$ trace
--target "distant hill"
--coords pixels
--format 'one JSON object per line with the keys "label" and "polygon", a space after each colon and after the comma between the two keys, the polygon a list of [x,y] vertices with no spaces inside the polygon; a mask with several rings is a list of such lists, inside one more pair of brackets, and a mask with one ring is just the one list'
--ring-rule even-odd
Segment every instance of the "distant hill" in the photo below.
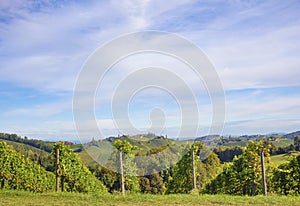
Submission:
{"label": "distant hill", "polygon": [[[244,135],[235,137],[215,135],[210,135],[199,137],[195,139],[179,140],[172,139],[165,136],[157,136],[151,133],[145,134],[140,134],[132,136],[123,135],[118,137],[109,137],[105,139],[97,140],[93,139],[92,141],[82,144],[74,144],[70,142],[64,142],[67,144],[79,155],[85,165],[92,165],[96,163],[95,159],[105,157],[111,155],[113,142],[118,139],[126,140],[139,149],[135,152],[139,156],[145,156],[169,150],[172,154],[179,154],[184,147],[183,145],[190,144],[194,141],[200,141],[211,148],[219,146],[231,147],[240,146],[245,147],[250,140],[257,141],[266,136],[268,141],[272,142],[274,146],[282,148],[282,153],[286,153],[288,147],[293,144],[293,140],[295,136],[300,136],[300,131],[296,131],[288,134],[284,134],[274,133],[266,135]],[[33,161],[43,166],[49,170],[53,170],[53,164],[48,157],[55,142],[52,142],[34,139],[30,139],[26,137],[23,138],[15,134],[0,133],[0,141],[6,141],[11,147],[25,156],[30,158]],[[99,149],[101,154],[99,156]]]}
{"label": "distant hill", "polygon": [[43,150],[49,153],[50,152],[52,151],[52,147],[54,144],[54,142],[49,142],[41,140],[33,139],[29,139],[25,136],[24,138],[21,137],[16,134],[14,134],[0,133],[0,140],[8,140],[14,142],[16,142],[32,146],[33,147]]}
{"label": "distant hill", "polygon": [[197,140],[202,141],[210,141],[220,138],[220,135],[205,135],[207,136],[202,136],[195,139],[197,142]]}
{"label": "distant hill", "polygon": [[284,138],[293,139],[297,136],[300,136],[300,131],[295,131],[297,132],[291,132],[293,133],[286,134],[282,136]]}
{"label": "distant hill", "polygon": [[172,139],[168,139],[167,137],[163,136],[154,136],[151,134],[149,135],[140,135],[130,136],[124,135],[117,137],[111,137],[101,140],[93,140],[82,145],[85,150],[79,150],[78,153],[79,156],[86,165],[92,165],[97,162],[93,159],[97,159],[102,162],[106,162],[105,157],[109,157],[111,155],[112,151],[113,142],[119,139],[128,141],[132,145],[138,148],[136,152],[139,156],[144,156],[146,155],[160,152],[164,150],[169,150],[176,155],[180,149],[180,148],[183,143]]}

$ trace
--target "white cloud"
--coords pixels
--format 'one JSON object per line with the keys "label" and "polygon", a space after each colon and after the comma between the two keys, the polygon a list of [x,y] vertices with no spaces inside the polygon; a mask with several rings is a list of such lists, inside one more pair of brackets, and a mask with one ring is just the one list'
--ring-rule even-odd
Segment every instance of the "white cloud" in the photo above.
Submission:
{"label": "white cloud", "polygon": [[[67,91],[71,95],[76,78],[85,59],[100,45],[124,33],[148,29],[161,29],[167,31],[174,31],[192,40],[204,50],[215,65],[226,90],[233,90],[242,91],[249,88],[261,88],[261,91],[246,98],[240,94],[227,97],[227,109],[228,121],[241,121],[254,119],[258,116],[265,120],[256,123],[264,123],[266,118],[277,119],[293,119],[299,112],[299,96],[288,97],[284,94],[274,95],[265,99],[262,103],[259,98],[265,93],[264,88],[299,86],[300,64],[299,55],[300,41],[299,4],[295,1],[276,3],[269,1],[260,3],[239,1],[222,2],[216,1],[171,1],[167,3],[158,0],[140,1],[118,1],[102,2],[98,1],[58,3],[53,1],[46,1],[42,4],[35,1],[3,0],[0,4],[0,17],[6,20],[0,22],[0,82],[10,82],[16,86],[31,88],[47,93]],[[14,109],[5,112],[6,117],[21,116],[45,118],[71,110],[71,99],[57,99],[49,103],[33,104],[29,106],[16,105]],[[134,62],[129,59],[121,65],[130,69],[120,69],[109,77],[108,82],[112,82],[122,79],[123,75],[131,69]],[[27,127],[27,133],[41,133],[57,135],[52,124],[44,124],[40,129]],[[178,72],[180,76],[201,92],[205,91],[203,85],[199,86],[197,79],[188,72]],[[111,120],[106,117],[97,122],[110,133],[114,130]],[[173,72],[182,67],[174,62],[170,63],[166,60],[155,59],[160,64],[174,68]],[[202,105],[202,116],[205,120],[211,112],[208,102],[204,101]],[[113,88],[109,85],[104,88],[103,98],[108,98]],[[259,127],[250,126],[254,122],[239,124],[252,132]],[[70,124],[62,121],[67,127],[60,127],[59,132],[72,131]],[[10,129],[22,133],[22,125],[16,125],[12,123]],[[291,126],[281,126],[278,122],[275,127],[286,129],[294,127],[296,121],[291,121]],[[146,60],[141,58],[140,62],[146,64],[154,59]],[[197,96],[199,103],[203,100],[201,95]],[[184,91],[178,90],[184,100]],[[230,128],[234,131],[243,130],[236,128]],[[175,89],[177,82],[172,82]],[[135,62],[138,66],[143,64]]]}
{"label": "white cloud", "polygon": [[2,115],[5,117],[16,117],[16,118],[24,116],[29,117],[27,118],[34,117],[45,118],[50,117],[54,115],[59,114],[65,111],[69,111],[70,112],[72,107],[70,99],[68,100],[51,103],[46,103],[42,105],[36,104],[38,105],[32,105],[29,107],[23,107],[22,109],[21,105],[19,108],[3,112]]}

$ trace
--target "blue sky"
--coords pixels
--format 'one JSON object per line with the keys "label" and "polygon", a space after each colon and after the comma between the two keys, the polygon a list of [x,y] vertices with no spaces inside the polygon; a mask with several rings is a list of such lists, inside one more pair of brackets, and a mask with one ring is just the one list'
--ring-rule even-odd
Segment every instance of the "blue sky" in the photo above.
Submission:
{"label": "blue sky", "polygon": [[[244,134],[260,134],[274,132],[288,132],[300,130],[300,14],[300,1],[240,1],[236,0],[222,1],[217,0],[205,1],[196,1],[182,0],[165,2],[157,0],[96,1],[56,0],[39,1],[21,0],[1,0],[0,8],[0,132],[18,133],[19,135],[48,140],[76,139],[72,113],[72,98],[74,85],[81,68],[88,56],[101,45],[123,34],[137,31],[156,30],[176,33],[192,41],[205,52],[215,67],[224,87],[226,98],[226,116],[223,134],[239,135]],[[166,127],[161,133],[172,137],[179,122],[177,102],[159,91],[150,89],[139,93],[128,107],[134,124],[145,132],[149,126],[149,110],[160,107],[166,114]],[[98,93],[99,108],[95,111],[97,120],[105,136],[116,135],[109,104],[101,102],[102,93],[109,93],[109,88]],[[210,104],[206,93],[202,91],[203,85],[194,86],[196,91],[200,91],[197,97],[201,114],[199,135],[206,135],[211,115]],[[124,67],[130,68],[137,59],[127,60],[114,69],[120,74]],[[108,81],[112,82],[121,77],[112,72]]]}

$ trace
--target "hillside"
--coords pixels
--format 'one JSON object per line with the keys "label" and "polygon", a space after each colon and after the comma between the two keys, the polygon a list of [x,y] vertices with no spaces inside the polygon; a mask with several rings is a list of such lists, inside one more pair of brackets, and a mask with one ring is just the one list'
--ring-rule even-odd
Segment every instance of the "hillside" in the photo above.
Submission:
{"label": "hillside", "polygon": [[277,167],[282,164],[287,162],[287,161],[291,159],[291,157],[295,156],[300,155],[300,152],[298,151],[293,151],[295,152],[291,152],[284,154],[275,155],[271,156],[271,165],[275,167]]}
{"label": "hillside", "polygon": [[10,145],[12,149],[18,152],[28,158],[35,163],[39,164],[47,170],[49,171],[53,171],[54,170],[54,166],[53,162],[50,157],[50,153],[32,146],[19,142],[15,142],[13,141],[0,139],[0,142],[5,142],[9,145]]}
{"label": "hillside", "polygon": [[[148,137],[134,136],[124,136],[118,137],[112,137],[102,140],[97,140],[99,141],[94,140],[90,142],[84,144],[81,146],[85,149],[79,150],[78,155],[86,165],[91,166],[97,163],[95,160],[102,162],[107,162],[108,158],[112,155],[113,150],[112,146],[114,141],[118,140],[124,140],[128,141],[131,145],[136,147],[135,153],[139,156],[145,156],[150,154],[154,154],[166,150],[177,155],[177,154],[180,149],[181,145],[186,143],[176,141],[165,137],[159,136],[152,137],[152,136]],[[77,146],[73,145],[71,146],[74,148]]]}
{"label": "hillside", "polygon": [[36,148],[43,150],[47,152],[51,152],[52,148],[54,144],[54,142],[42,141],[44,140],[29,139],[25,136],[26,137],[22,138],[16,134],[14,134],[0,133],[0,139],[5,140],[7,140],[24,144],[29,145]]}
{"label": "hillside", "polygon": [[295,131],[297,132],[293,132],[282,136],[283,138],[294,139],[296,136],[300,136],[300,131]]}
{"label": "hillside", "polygon": [[[179,141],[168,138],[164,136],[156,136],[151,133],[147,134],[141,134],[132,136],[110,137],[103,140],[93,140],[90,142],[83,144],[74,144],[70,143],[70,147],[79,155],[85,165],[90,166],[97,164],[94,159],[101,157],[110,156],[112,144],[116,139],[126,140],[139,149],[135,152],[142,156],[152,153],[158,152],[168,148],[174,153],[178,153],[182,149],[183,145],[190,144],[193,142],[192,140],[184,141]],[[15,134],[10,134],[0,133],[0,141],[6,141],[14,149],[34,161],[40,164],[49,170],[53,170],[53,164],[48,157],[52,149],[54,142],[43,141],[34,139],[22,138]],[[260,135],[244,135],[237,137],[222,137],[218,135],[211,135],[197,138],[193,141],[200,141],[207,145],[212,149],[219,146],[228,148],[243,147],[251,140],[258,141],[264,136]],[[268,135],[267,138],[276,148],[282,148],[278,154],[287,153],[289,149],[283,149],[289,147],[293,142],[292,138],[300,134],[300,131],[298,131],[283,135],[281,134],[272,135]],[[226,158],[226,161],[232,161],[233,155],[230,159]],[[221,152],[219,158],[222,159]],[[279,161],[284,163],[285,160]]]}
{"label": "hillside", "polygon": [[[249,141],[246,136],[239,138],[226,138],[206,137],[199,141],[178,141],[162,136],[128,136],[112,137],[102,140],[93,140],[84,144],[72,144],[61,142],[54,143],[53,151],[50,153],[29,145],[28,139],[18,137],[14,135],[4,134],[4,138],[12,140],[1,140],[12,146],[14,150],[5,150],[2,156],[0,171],[0,182],[7,182],[7,187],[11,189],[21,187],[26,189],[30,187],[25,180],[14,182],[15,178],[7,179],[13,175],[15,170],[19,172],[19,176],[26,175],[26,169],[33,175],[33,171],[23,164],[26,161],[41,168],[53,175],[57,170],[66,191],[82,192],[106,190],[111,193],[120,192],[120,167],[124,171],[125,181],[123,188],[133,193],[168,194],[189,193],[192,189],[193,183],[202,193],[213,194],[237,194],[230,187],[234,187],[241,195],[251,195],[248,176],[255,171],[255,182],[256,194],[261,194],[263,190],[259,187],[260,177],[259,167],[261,148],[268,149],[259,137],[255,137],[254,141]],[[280,137],[269,137],[263,139],[271,143],[271,163],[272,169],[267,171],[268,175],[272,174],[270,190],[280,194],[297,194],[297,187],[292,186],[297,184],[297,180],[299,161],[299,152],[295,152],[295,147],[292,140]],[[290,186],[281,191],[283,182],[282,177],[290,179]],[[11,152],[17,157],[7,164],[5,154],[8,158]],[[195,185],[191,180],[192,169],[195,168]],[[208,142],[220,141],[214,146],[210,144],[204,145]],[[57,159],[58,170],[54,169],[55,156]],[[37,139],[38,144],[43,145],[43,141]],[[22,164],[22,166],[16,168],[16,164]],[[235,183],[242,182],[242,187]],[[267,149],[265,155],[270,155]],[[242,143],[248,146],[241,147]],[[53,191],[53,184],[50,189]]]}

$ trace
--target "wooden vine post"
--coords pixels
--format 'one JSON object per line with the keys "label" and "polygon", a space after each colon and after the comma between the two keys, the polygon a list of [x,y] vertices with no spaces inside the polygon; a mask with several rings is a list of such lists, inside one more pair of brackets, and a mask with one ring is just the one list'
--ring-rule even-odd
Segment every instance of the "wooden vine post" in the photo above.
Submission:
{"label": "wooden vine post", "polygon": [[56,192],[60,191],[59,190],[59,149],[57,146],[56,151],[56,163],[55,167],[56,175]]}
{"label": "wooden vine post", "polygon": [[122,155],[122,148],[119,148],[119,156],[120,168],[121,184],[121,191],[123,196],[125,195],[125,191],[124,178],[123,166]]}
{"label": "wooden vine post", "polygon": [[192,148],[192,170],[193,182],[192,180],[193,184],[193,189],[196,189],[196,181],[195,166],[195,159],[194,148]]}
{"label": "wooden vine post", "polygon": [[261,160],[262,176],[262,184],[263,194],[266,195],[267,195],[267,191],[266,176],[265,172],[264,159],[264,153],[265,152],[261,151]]}

